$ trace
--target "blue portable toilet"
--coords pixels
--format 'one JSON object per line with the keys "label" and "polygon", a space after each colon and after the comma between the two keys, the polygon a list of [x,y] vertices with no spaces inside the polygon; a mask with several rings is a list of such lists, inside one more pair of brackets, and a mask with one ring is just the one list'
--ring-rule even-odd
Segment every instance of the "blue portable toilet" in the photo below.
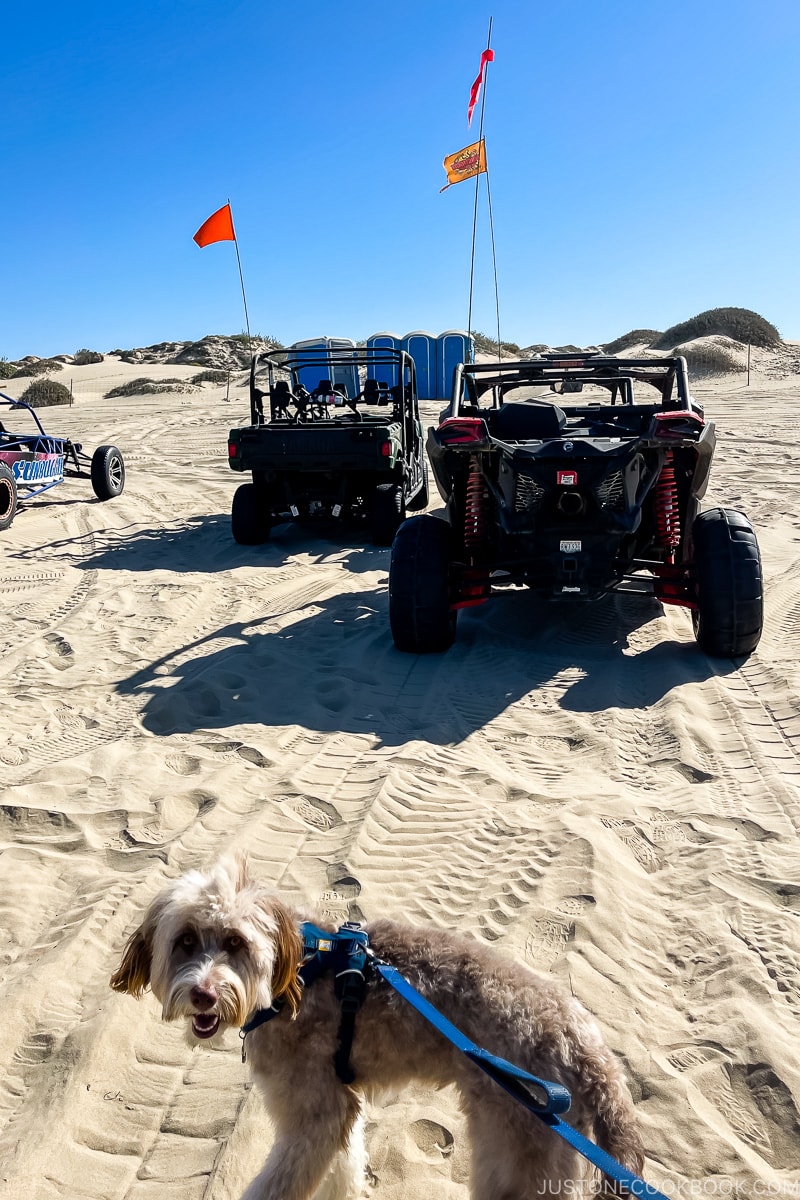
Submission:
{"label": "blue portable toilet", "polygon": [[[386,331],[373,334],[367,338],[366,345],[368,349],[400,351],[402,347],[402,340],[399,335]],[[381,381],[386,382],[389,387],[395,387],[399,381],[398,376],[399,370],[398,366],[386,363],[368,367],[368,375]]]}
{"label": "blue portable toilet", "polygon": [[424,400],[437,398],[436,381],[436,337],[426,331],[412,331],[402,338],[401,346],[412,358],[415,364],[417,388],[419,399]]}
{"label": "blue portable toilet", "polygon": [[[297,374],[298,381],[310,392],[315,388],[322,377],[320,370],[316,365],[298,367]],[[325,350],[327,346],[327,337],[318,337],[295,342],[287,349],[300,351],[309,350]],[[287,365],[291,367],[294,361],[290,354],[287,358]]]}
{"label": "blue portable toilet", "polygon": [[[340,362],[330,365],[322,361],[325,355],[320,354],[313,357],[320,359],[319,365],[315,362],[299,367],[297,373],[298,379],[309,392],[313,391],[323,378],[330,378],[332,384],[345,384],[349,398],[355,397],[361,389],[356,365],[345,362]],[[355,349],[355,343],[350,339],[323,336],[294,342],[288,349],[301,352],[307,350],[325,351]],[[292,365],[292,355],[287,358],[288,365]]]}
{"label": "blue portable toilet", "polygon": [[[332,383],[346,386],[348,397],[352,399],[359,394],[361,387],[357,365],[346,361],[347,356],[343,354],[342,361],[335,364],[332,369]],[[351,339],[328,337],[327,341],[329,350],[355,350],[355,342]],[[325,373],[320,374],[320,380]]]}
{"label": "blue portable toilet", "polygon": [[458,363],[469,363],[474,361],[474,338],[464,330],[447,330],[439,334],[437,341],[437,389],[436,398],[443,401],[449,401],[451,397],[454,370]]}

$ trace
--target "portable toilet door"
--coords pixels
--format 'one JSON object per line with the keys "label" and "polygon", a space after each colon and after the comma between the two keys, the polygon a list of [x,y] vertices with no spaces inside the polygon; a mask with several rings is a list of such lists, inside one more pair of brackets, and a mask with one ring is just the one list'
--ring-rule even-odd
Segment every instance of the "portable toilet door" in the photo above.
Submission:
{"label": "portable toilet door", "polygon": [[437,341],[437,399],[448,402],[451,398],[454,369],[460,363],[469,363],[474,361],[474,338],[464,330],[447,330],[439,334]]}
{"label": "portable toilet door", "polygon": [[413,331],[403,336],[401,348],[411,356],[415,364],[418,397],[422,400],[435,399],[437,395],[436,386],[436,340],[435,336],[425,331]]}
{"label": "portable toilet door", "polygon": [[[329,378],[332,384],[345,384],[349,398],[355,397],[360,389],[357,366],[346,362],[338,363],[332,365],[324,361],[324,354],[313,355],[314,361],[297,369],[298,380],[310,392],[315,390],[322,379]],[[355,343],[350,339],[336,338],[324,336],[295,342],[288,349],[301,352],[305,350],[315,350],[322,351],[355,349]],[[287,361],[291,365],[291,355]]]}
{"label": "portable toilet door", "polygon": [[[368,349],[400,351],[402,347],[402,340],[399,335],[386,331],[373,334],[367,338],[366,345]],[[368,376],[386,383],[390,388],[398,385],[399,365],[387,363],[379,363],[374,366],[368,365]]]}
{"label": "portable toilet door", "polygon": [[[345,385],[348,397],[352,399],[358,395],[361,389],[357,364],[344,361],[335,363],[332,367],[331,381],[335,385]],[[328,337],[326,341],[329,350],[355,350],[355,342],[351,339]]]}
{"label": "portable toilet door", "polygon": [[[315,389],[327,370],[327,365],[319,365],[312,364],[297,368],[297,380],[310,392]],[[288,350],[296,350],[301,352],[305,350],[317,350],[321,351],[327,349],[328,339],[323,336],[292,343]],[[287,365],[291,368],[293,360],[290,354],[287,358]],[[321,358],[320,354],[313,356]]]}

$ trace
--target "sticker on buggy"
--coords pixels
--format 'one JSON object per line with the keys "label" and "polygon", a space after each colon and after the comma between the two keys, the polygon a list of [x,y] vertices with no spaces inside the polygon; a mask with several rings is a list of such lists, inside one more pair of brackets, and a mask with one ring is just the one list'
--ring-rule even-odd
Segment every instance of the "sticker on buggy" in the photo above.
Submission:
{"label": "sticker on buggy", "polygon": [[27,483],[62,482],[64,475],[64,466],[65,456],[60,455],[39,459],[25,460],[19,459],[14,462],[12,467],[15,478],[20,482]]}

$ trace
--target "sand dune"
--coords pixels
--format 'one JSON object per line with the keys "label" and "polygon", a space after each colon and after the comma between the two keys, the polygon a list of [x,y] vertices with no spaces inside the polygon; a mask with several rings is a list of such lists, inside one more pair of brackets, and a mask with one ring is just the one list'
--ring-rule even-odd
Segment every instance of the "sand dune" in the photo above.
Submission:
{"label": "sand dune", "polygon": [[[91,380],[194,371],[106,362],[74,369],[76,406],[45,412],[48,426],[94,445],[115,441],[127,456],[128,484],[120,499],[101,505],[84,483],[72,482],[26,505],[0,541],[0,634],[4,702],[0,741],[0,961],[0,1197],[40,1200],[235,1200],[267,1151],[270,1134],[233,1037],[230,1052],[189,1051],[178,1029],[160,1024],[155,1003],[112,994],[107,980],[146,903],[168,878],[233,846],[247,849],[256,871],[287,895],[338,919],[389,914],[465,930],[557,975],[589,1006],[628,1067],[649,1154],[648,1177],[669,1192],[696,1181],[705,1191],[795,1195],[800,1187],[798,1019],[800,1015],[800,378],[759,363],[748,389],[740,374],[695,388],[718,425],[718,451],[706,504],[741,506],[758,528],[768,585],[765,637],[743,666],[699,654],[686,612],[623,597],[580,610],[542,606],[519,592],[463,614],[456,646],[447,655],[413,659],[393,650],[387,616],[388,551],[285,528],[267,546],[247,549],[231,541],[228,513],[236,481],[225,461],[226,432],[247,410],[241,387],[227,404],[222,390],[106,401]],[[466,1200],[468,1155],[453,1095],[411,1091],[372,1113],[369,1133],[375,1200]]]}

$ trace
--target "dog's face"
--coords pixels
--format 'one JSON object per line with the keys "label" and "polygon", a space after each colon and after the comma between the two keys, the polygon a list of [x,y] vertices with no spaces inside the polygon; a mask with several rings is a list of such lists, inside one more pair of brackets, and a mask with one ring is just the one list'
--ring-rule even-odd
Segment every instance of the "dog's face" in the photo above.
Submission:
{"label": "dog's face", "polygon": [[162,1016],[164,1020],[188,1019],[191,1039],[207,1040],[230,1026],[241,1026],[255,1009],[269,1007],[276,999],[284,999],[295,1015],[301,992],[297,973],[302,957],[302,938],[289,912],[275,897],[249,878],[243,858],[223,860],[205,874],[194,870],[175,882],[152,902],[141,925],[130,938],[119,967],[111,978],[112,989],[140,996],[148,984],[162,1005]]}

